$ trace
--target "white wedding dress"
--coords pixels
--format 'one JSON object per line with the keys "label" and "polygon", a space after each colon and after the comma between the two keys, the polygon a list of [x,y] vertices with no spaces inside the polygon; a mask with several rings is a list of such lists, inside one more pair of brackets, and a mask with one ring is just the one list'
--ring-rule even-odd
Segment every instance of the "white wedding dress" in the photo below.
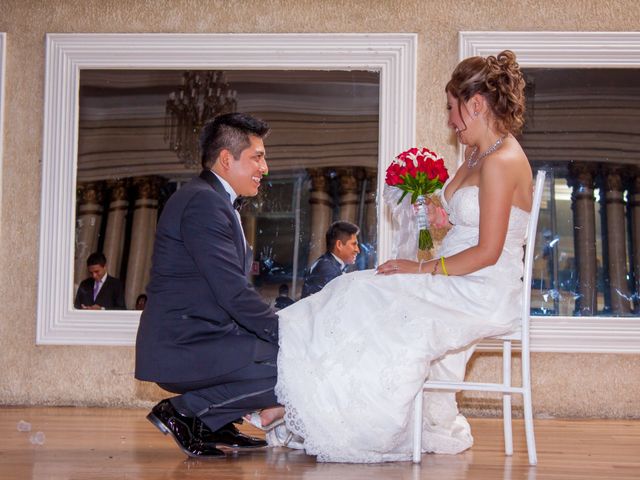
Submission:
{"label": "white wedding dress", "polygon": [[[529,213],[512,206],[504,249],[496,264],[465,276],[421,275],[378,275],[370,270],[343,275],[330,282],[319,292],[280,311],[280,347],[276,393],[286,410],[286,425],[308,454],[317,456],[318,461],[341,462],[376,462],[411,459],[413,402],[426,377],[438,379],[462,379],[474,342],[483,337],[508,333],[519,316],[523,268],[523,247]],[[457,453],[469,448],[473,442],[468,423],[458,412],[454,393],[426,393],[424,405],[423,446],[425,452]],[[449,256],[477,244],[479,232],[478,187],[468,185],[455,192],[448,205],[442,200],[453,225],[442,242],[438,255]]]}

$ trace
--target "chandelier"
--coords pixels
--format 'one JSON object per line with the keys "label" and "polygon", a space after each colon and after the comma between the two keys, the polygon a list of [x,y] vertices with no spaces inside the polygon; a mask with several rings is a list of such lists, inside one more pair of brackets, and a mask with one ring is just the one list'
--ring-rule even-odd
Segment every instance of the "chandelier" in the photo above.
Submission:
{"label": "chandelier", "polygon": [[237,105],[236,96],[237,92],[230,88],[222,71],[188,71],[183,74],[182,84],[177,90],[170,93],[166,104],[164,141],[169,144],[169,149],[175,153],[180,161],[187,168],[195,168],[200,166],[199,134],[205,123],[210,119],[220,114],[234,112]]}

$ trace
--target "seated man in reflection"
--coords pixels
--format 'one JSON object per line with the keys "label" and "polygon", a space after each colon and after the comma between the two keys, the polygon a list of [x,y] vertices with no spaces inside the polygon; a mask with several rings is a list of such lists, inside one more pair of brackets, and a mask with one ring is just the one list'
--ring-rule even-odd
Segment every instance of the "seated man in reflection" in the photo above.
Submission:
{"label": "seated man in reflection", "polygon": [[104,254],[99,252],[95,252],[90,255],[87,260],[87,267],[90,277],[82,281],[78,288],[74,303],[75,309],[102,310],[121,310],[126,309],[124,294],[124,289],[122,283],[118,278],[108,275],[107,268],[107,260]]}
{"label": "seated man in reflection", "polygon": [[146,303],[147,299],[147,295],[143,293],[143,294],[138,295],[137,300],[136,298],[135,310],[144,310]]}
{"label": "seated man in reflection", "polygon": [[321,290],[328,282],[344,273],[347,267],[355,262],[357,256],[360,251],[357,236],[359,232],[359,228],[355,225],[349,222],[343,221],[337,221],[332,224],[326,233],[326,238],[327,252],[318,258],[311,267],[306,275],[302,291],[301,298],[304,298]]}
{"label": "seated man in reflection", "polygon": [[274,304],[274,309],[279,310],[285,308],[290,305],[294,303],[293,299],[289,297],[289,288],[287,284],[281,284],[279,287],[279,294],[276,298]]}

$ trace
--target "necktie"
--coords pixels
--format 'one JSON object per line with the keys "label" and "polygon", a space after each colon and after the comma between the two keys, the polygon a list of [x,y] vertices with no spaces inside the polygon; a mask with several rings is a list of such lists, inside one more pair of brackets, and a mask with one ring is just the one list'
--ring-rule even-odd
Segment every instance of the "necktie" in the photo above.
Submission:
{"label": "necktie", "polygon": [[99,281],[94,281],[93,296],[93,298],[94,302],[95,302],[100,289],[101,282]]}

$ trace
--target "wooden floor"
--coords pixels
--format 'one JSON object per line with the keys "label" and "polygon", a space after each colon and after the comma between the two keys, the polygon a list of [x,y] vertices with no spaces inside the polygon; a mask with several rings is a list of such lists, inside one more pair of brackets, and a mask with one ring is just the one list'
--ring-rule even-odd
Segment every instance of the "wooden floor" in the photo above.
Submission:
{"label": "wooden floor", "polygon": [[[302,452],[279,448],[232,454],[221,460],[187,459],[169,437],[162,436],[145,418],[146,410],[78,408],[26,408],[0,407],[0,479],[66,480],[125,479],[297,479],[384,480],[403,479],[473,480],[518,479],[536,480],[557,479],[640,479],[640,420],[536,420],[539,463],[537,467],[528,467],[521,421],[515,423],[515,452],[512,458],[503,456],[501,421],[493,419],[470,419],[476,443],[472,449],[458,456],[424,455],[422,464],[417,466],[407,462],[371,465],[337,464],[320,464]],[[18,431],[19,421],[31,423],[31,432]],[[37,432],[44,432],[44,445],[33,444]],[[243,429],[252,433],[258,432],[250,426]]]}

